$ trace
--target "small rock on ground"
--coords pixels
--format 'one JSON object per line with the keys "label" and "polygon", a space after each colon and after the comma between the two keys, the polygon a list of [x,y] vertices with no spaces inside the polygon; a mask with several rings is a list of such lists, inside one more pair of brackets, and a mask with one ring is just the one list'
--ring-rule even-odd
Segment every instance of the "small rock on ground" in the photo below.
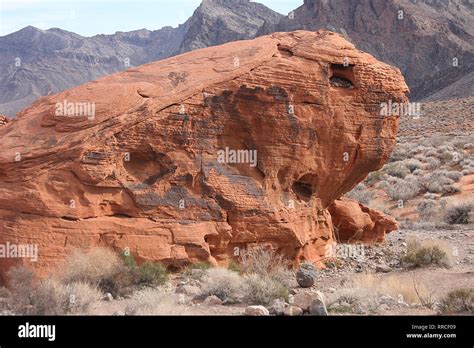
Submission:
{"label": "small rock on ground", "polygon": [[263,306],[259,305],[257,306],[249,306],[245,308],[244,315],[253,316],[267,316],[270,314],[269,311]]}

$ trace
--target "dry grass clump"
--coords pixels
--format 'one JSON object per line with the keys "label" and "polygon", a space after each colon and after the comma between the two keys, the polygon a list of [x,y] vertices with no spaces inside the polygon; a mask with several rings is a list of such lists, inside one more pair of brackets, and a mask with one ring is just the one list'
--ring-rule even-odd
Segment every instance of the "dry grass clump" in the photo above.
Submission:
{"label": "dry grass clump", "polygon": [[448,244],[440,240],[434,239],[430,239],[420,240],[416,238],[410,238],[407,242],[407,252],[403,259],[403,262],[410,266],[417,267],[431,265],[437,265],[447,267],[451,267],[453,260],[453,256],[452,251]]}
{"label": "dry grass clump", "polygon": [[64,283],[75,282],[85,282],[99,287],[103,292],[110,293],[115,297],[129,295],[132,291],[134,286],[154,286],[164,284],[168,279],[167,271],[161,263],[157,262],[146,262],[137,266],[132,254],[125,254],[122,258],[112,250],[104,248],[96,248],[86,252],[76,252],[67,259],[63,268],[61,278]]}
{"label": "dry grass clump", "polygon": [[295,281],[295,276],[288,268],[288,261],[281,255],[272,250],[266,249],[262,247],[257,247],[241,251],[239,272],[223,268],[212,268],[207,270],[203,281],[201,290],[203,295],[214,295],[227,302],[239,302],[243,301],[253,304],[269,304],[275,299],[283,299],[287,300],[289,295],[289,288]]}
{"label": "dry grass clump", "polygon": [[86,252],[80,252],[78,251],[69,256],[65,263],[61,277],[63,282],[86,282],[92,284],[99,284],[102,280],[111,278],[112,277],[120,272],[123,265],[121,260],[117,254],[110,249],[102,248],[96,248]]}
{"label": "dry grass clump", "polygon": [[289,262],[285,257],[275,251],[260,246],[258,247],[250,248],[242,251],[240,255],[240,264],[242,272],[246,274],[256,274],[272,278],[282,283],[286,286],[291,286],[294,280],[294,273],[288,268]]}
{"label": "dry grass clump", "polygon": [[100,300],[103,295],[98,288],[87,283],[79,282],[74,282],[67,284],[62,283],[55,279],[49,278],[41,279],[37,278],[33,271],[24,267],[17,267],[11,269],[8,273],[12,290],[12,294],[10,300],[10,306],[15,314],[30,315],[53,315],[76,314],[84,313],[91,304]]}
{"label": "dry grass clump", "polygon": [[137,266],[132,257],[122,259],[115,253],[109,249],[98,248],[85,252],[76,252],[69,257],[62,266],[58,279],[50,277],[41,280],[29,269],[23,267],[11,269],[9,275],[12,292],[11,301],[11,306],[14,312],[18,314],[45,315],[74,314],[80,314],[86,311],[90,304],[101,299],[104,292],[108,292],[115,296],[122,295],[127,291],[131,294],[133,286],[150,285],[162,285],[167,279],[167,274],[165,269],[161,264],[148,262]]}
{"label": "dry grass clump", "polygon": [[201,289],[202,294],[207,296],[214,295],[223,301],[233,302],[237,302],[245,296],[246,291],[244,278],[239,274],[233,271],[223,268],[214,268],[208,269],[204,277]]}
{"label": "dry grass clump", "polygon": [[447,314],[451,314],[474,313],[474,289],[470,288],[460,288],[451,291],[442,298],[440,302],[441,306],[441,312]]}
{"label": "dry grass clump", "polygon": [[159,290],[150,288],[146,288],[133,294],[128,303],[125,309],[125,315],[188,315],[188,309],[184,306],[179,304],[179,301],[171,294],[167,294]]}
{"label": "dry grass clump", "polygon": [[263,276],[256,274],[250,274],[245,276],[245,285],[246,293],[244,299],[248,302],[254,304],[259,304],[266,305],[270,304],[273,300],[278,299],[282,299],[288,302],[289,294],[289,290],[287,286],[283,283],[279,281],[274,278],[267,276]]}
{"label": "dry grass clump", "polygon": [[355,276],[352,280],[352,285],[353,287],[372,291],[379,294],[387,294],[396,298],[401,296],[406,303],[413,304],[428,304],[431,300],[432,294],[424,284],[415,280],[411,277],[404,275],[393,275],[386,277],[377,277],[372,274],[364,274]]}

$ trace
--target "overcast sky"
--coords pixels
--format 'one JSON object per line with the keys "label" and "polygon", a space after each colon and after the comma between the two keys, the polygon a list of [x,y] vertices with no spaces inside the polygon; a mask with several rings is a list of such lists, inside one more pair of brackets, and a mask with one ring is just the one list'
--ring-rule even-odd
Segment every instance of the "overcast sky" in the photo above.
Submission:
{"label": "overcast sky", "polygon": [[[155,30],[165,26],[176,26],[186,21],[200,4],[201,0],[0,0],[0,36],[8,34],[30,25],[43,29],[47,29],[56,27],[86,36],[92,36],[96,34],[111,34],[117,31],[130,31],[145,28],[151,30]],[[272,9],[285,15],[302,4],[304,0],[261,0],[257,1],[264,4]]]}

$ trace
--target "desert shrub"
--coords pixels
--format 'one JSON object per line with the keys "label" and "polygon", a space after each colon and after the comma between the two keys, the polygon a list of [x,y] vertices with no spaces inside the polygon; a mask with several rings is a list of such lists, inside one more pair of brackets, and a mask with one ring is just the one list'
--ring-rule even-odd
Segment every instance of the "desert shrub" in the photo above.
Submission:
{"label": "desert shrub", "polygon": [[370,172],[365,181],[368,185],[372,185],[382,180],[383,176],[383,173],[380,171],[376,171],[374,172]]}
{"label": "desert shrub", "polygon": [[384,166],[383,170],[388,174],[391,176],[396,177],[402,179],[407,175],[410,174],[410,170],[401,162],[396,162],[394,163],[390,163],[385,166]]}
{"label": "desert shrub", "polygon": [[133,286],[137,283],[135,274],[127,266],[123,265],[118,272],[106,278],[100,280],[98,286],[101,291],[105,293],[110,293],[114,298],[128,296],[134,291]]}
{"label": "desert shrub", "polygon": [[241,272],[241,268],[237,261],[236,261],[232,259],[229,262],[227,267],[228,269],[237,273],[239,273]]}
{"label": "desert shrub", "polygon": [[431,199],[424,199],[418,204],[417,209],[418,214],[421,219],[427,221],[427,220],[431,220],[436,217],[439,213],[439,208],[435,200]]}
{"label": "desert shrub", "polygon": [[407,252],[403,259],[403,262],[411,266],[417,267],[429,265],[438,265],[448,267],[452,265],[452,253],[451,248],[442,241],[433,239],[426,239],[421,241],[415,238],[412,238],[407,241]]}
{"label": "desert shrub", "polygon": [[385,190],[389,197],[395,200],[407,200],[414,197],[418,194],[420,190],[420,186],[417,181],[407,181],[395,178],[389,181]]}
{"label": "desert shrub", "polygon": [[84,282],[75,282],[66,285],[66,291],[68,300],[67,304],[66,311],[70,313],[79,314],[86,312],[86,311],[92,303],[99,301],[103,297],[103,293],[97,287]]}
{"label": "desert shrub", "polygon": [[94,286],[84,282],[74,282],[66,285],[56,280],[47,278],[41,281],[34,290],[34,299],[31,303],[31,315],[53,315],[76,314],[83,314],[91,304],[101,299],[102,293]]}
{"label": "desert shrub", "polygon": [[441,306],[441,311],[446,314],[459,313],[474,313],[474,289],[470,288],[460,288],[451,291],[442,298],[440,302]]}
{"label": "desert shrub", "polygon": [[245,293],[245,282],[241,275],[228,269],[216,267],[217,268],[212,268],[206,271],[206,274],[203,280],[201,289],[203,295],[214,295],[218,297],[223,301],[227,300],[230,301],[238,301]]}
{"label": "desert shrub", "polygon": [[10,299],[10,304],[15,314],[28,314],[29,308],[35,296],[33,290],[36,287],[38,280],[34,272],[29,268],[22,266],[10,268],[7,274],[12,295]]}
{"label": "desert shrub", "polygon": [[458,202],[447,203],[446,209],[444,217],[445,222],[449,224],[467,224],[471,222],[473,209],[474,205],[473,201],[462,201]]}
{"label": "desert shrub", "polygon": [[96,248],[86,252],[75,252],[67,258],[61,277],[63,282],[67,283],[74,282],[86,282],[92,284],[99,284],[102,280],[110,278],[121,271],[122,262],[117,254],[112,250],[104,248]]}
{"label": "desert shrub", "polygon": [[155,262],[145,262],[137,268],[136,283],[139,285],[160,285],[164,284],[168,280],[168,276],[165,267],[161,263]]}
{"label": "desert shrub", "polygon": [[401,161],[409,157],[409,151],[400,144],[397,144],[397,145],[392,152],[388,161],[389,162],[396,162]]}
{"label": "desert shrub", "polygon": [[130,299],[125,309],[125,315],[184,315],[188,314],[186,307],[179,304],[177,300],[170,295],[156,289],[148,288],[135,292]]}
{"label": "desert shrub", "polygon": [[268,276],[263,276],[259,274],[249,274],[245,276],[245,287],[246,291],[245,298],[246,302],[253,304],[259,304],[266,305],[270,304],[273,300],[278,299],[282,299],[288,302],[289,291],[285,284],[275,279]]}
{"label": "desert shrub", "polygon": [[427,157],[424,162],[425,164],[423,169],[432,170],[436,169],[437,168],[441,165],[441,162],[436,158],[431,157]]}
{"label": "desert shrub", "polygon": [[211,266],[208,262],[195,262],[197,263],[193,263],[191,266],[192,269],[205,270],[206,270],[212,267]]}
{"label": "desert shrub", "polygon": [[432,157],[434,158],[438,157],[438,153],[436,149],[437,148],[429,148],[428,150],[424,152],[424,155],[428,157]]}
{"label": "desert shrub", "polygon": [[240,259],[240,264],[243,272],[248,273],[254,273],[262,275],[270,275],[279,272],[283,269],[287,268],[288,261],[280,254],[277,253],[273,250],[264,248],[259,246],[260,247],[249,248],[241,252]]}
{"label": "desert shrub", "polygon": [[83,313],[91,303],[100,300],[102,294],[96,287],[86,283],[75,282],[68,284],[64,284],[57,280],[49,278],[38,280],[31,271],[21,267],[22,268],[12,269],[9,275],[11,280],[12,292],[10,299],[10,304],[15,314],[30,315],[49,315],[78,314]]}
{"label": "desert shrub", "polygon": [[430,192],[443,194],[450,193],[454,193],[459,190],[452,185],[456,181],[451,178],[458,178],[463,175],[458,172],[449,171],[441,170],[437,170],[426,176],[422,177],[422,185],[424,189]]}
{"label": "desert shrub", "polygon": [[446,171],[445,170],[444,175],[456,182],[457,181],[463,176],[461,172],[457,171]]}
{"label": "desert shrub", "polygon": [[415,159],[407,159],[403,161],[403,164],[408,168],[410,172],[412,172],[417,169],[421,169],[422,168],[422,164],[419,160]]}
{"label": "desert shrub", "polygon": [[356,186],[344,196],[355,200],[361,203],[366,205],[372,200],[373,194],[372,192],[368,191],[365,185],[361,183],[360,183]]}
{"label": "desert shrub", "polygon": [[50,279],[46,279],[40,281],[34,289],[32,289],[32,295],[30,305],[28,309],[28,313],[23,314],[36,315],[59,315],[64,314],[69,304],[69,299],[66,287],[58,281]]}

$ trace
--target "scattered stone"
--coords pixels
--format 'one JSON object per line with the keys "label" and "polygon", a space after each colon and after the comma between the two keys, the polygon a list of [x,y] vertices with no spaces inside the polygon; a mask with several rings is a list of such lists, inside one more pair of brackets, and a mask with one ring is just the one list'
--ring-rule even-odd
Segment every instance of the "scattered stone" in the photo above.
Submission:
{"label": "scattered stone", "polygon": [[385,264],[379,264],[377,265],[376,266],[376,272],[384,273],[388,273],[392,271],[392,268],[389,266]]}
{"label": "scattered stone", "polygon": [[301,265],[296,275],[296,279],[299,286],[304,288],[308,288],[314,285],[315,280],[317,276],[317,271],[314,265],[310,263],[306,262],[302,264]]}
{"label": "scattered stone", "polygon": [[284,301],[280,299],[275,299],[268,308],[270,314],[279,315],[283,315],[284,313],[285,307],[286,309],[289,305]]}
{"label": "scattered stone", "polygon": [[307,292],[303,292],[305,293],[300,293],[293,296],[290,300],[290,305],[292,305],[301,308],[303,311],[308,312],[311,304],[313,300],[313,296],[309,293]]}
{"label": "scattered stone", "polygon": [[317,293],[317,298],[313,300],[313,301],[310,306],[309,311],[310,315],[317,316],[327,316],[328,314],[327,310],[322,293],[318,292]]}
{"label": "scattered stone", "polygon": [[299,316],[303,314],[303,310],[301,308],[294,306],[289,306],[284,309],[283,314],[286,316]]}
{"label": "scattered stone", "polygon": [[214,305],[222,305],[223,301],[216,296],[214,295],[210,295],[212,296],[208,296],[203,302],[203,304],[211,306]]}
{"label": "scattered stone", "polygon": [[114,298],[113,297],[111,293],[106,293],[103,298],[104,300],[109,301],[113,301]]}
{"label": "scattered stone", "polygon": [[255,305],[257,306],[249,306],[245,308],[244,315],[251,316],[267,316],[270,314],[269,312],[265,307],[260,305]]}

